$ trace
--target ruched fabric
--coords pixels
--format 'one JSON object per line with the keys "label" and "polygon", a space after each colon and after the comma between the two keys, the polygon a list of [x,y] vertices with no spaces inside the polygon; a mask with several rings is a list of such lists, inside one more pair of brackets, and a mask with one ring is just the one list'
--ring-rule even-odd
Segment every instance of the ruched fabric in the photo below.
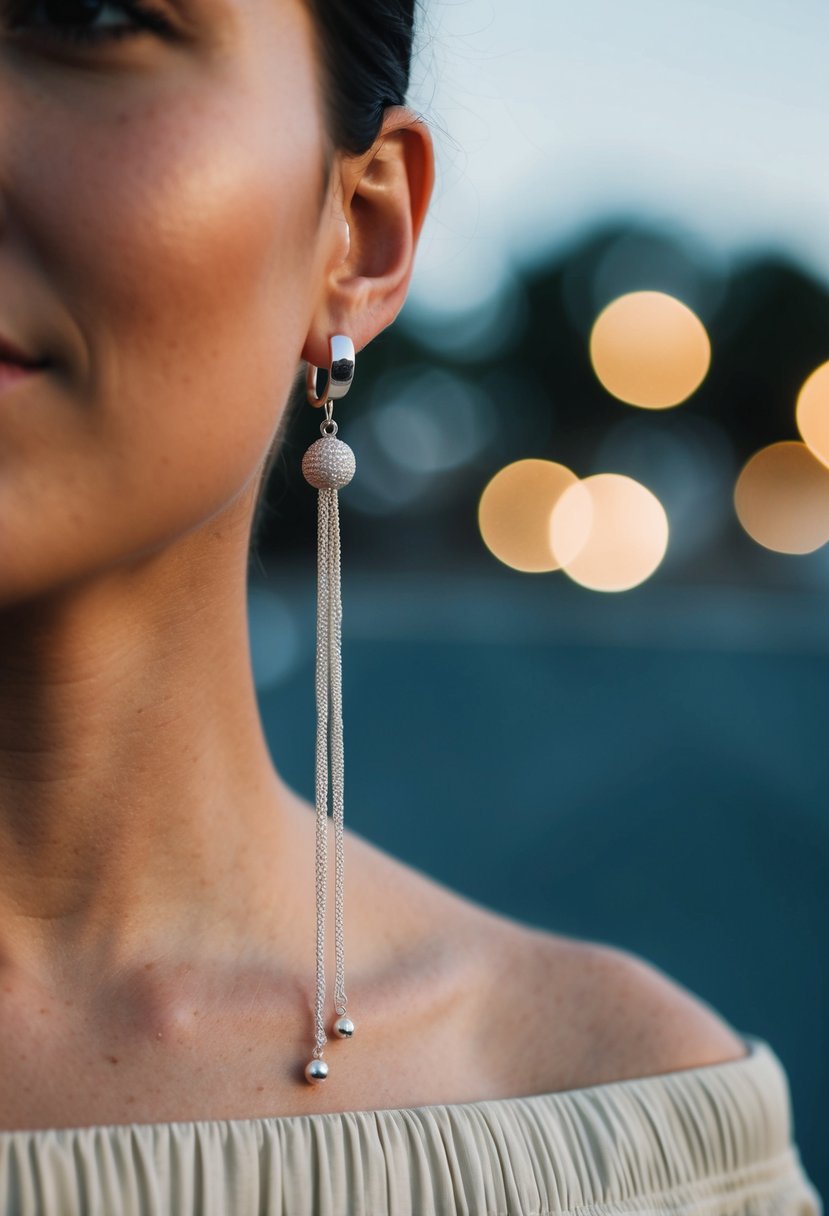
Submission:
{"label": "ruched fabric", "polygon": [[5,1216],[544,1216],[551,1214],[693,1213],[697,1216],[823,1216],[822,1200],[803,1169],[793,1135],[789,1082],[781,1062],[765,1039],[745,1035],[746,1057],[701,1067],[544,1094],[452,1104],[325,1114],[0,1132],[0,1211]]}

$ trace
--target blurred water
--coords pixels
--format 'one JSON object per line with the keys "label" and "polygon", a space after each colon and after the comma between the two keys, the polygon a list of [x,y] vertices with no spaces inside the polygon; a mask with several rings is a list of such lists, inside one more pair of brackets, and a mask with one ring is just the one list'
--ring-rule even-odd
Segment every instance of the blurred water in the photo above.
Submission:
{"label": "blurred water", "polygon": [[[797,1136],[806,1167],[819,1191],[829,1194],[822,1111],[829,1056],[823,1028],[829,1011],[827,873],[829,866],[827,710],[829,706],[829,624],[822,595],[647,587],[625,595],[590,595],[553,581],[497,572],[489,579],[362,575],[344,572],[343,677],[346,823],[375,843],[462,893],[522,921],[623,946],[647,958],[716,1007],[736,1028],[769,1038],[790,1073]],[[278,598],[296,620],[295,663],[281,680],[260,689],[263,720],[276,763],[288,783],[314,801],[314,588],[311,567],[296,578],[278,577]],[[265,666],[260,595],[257,669]],[[277,612],[272,645],[281,645]]]}

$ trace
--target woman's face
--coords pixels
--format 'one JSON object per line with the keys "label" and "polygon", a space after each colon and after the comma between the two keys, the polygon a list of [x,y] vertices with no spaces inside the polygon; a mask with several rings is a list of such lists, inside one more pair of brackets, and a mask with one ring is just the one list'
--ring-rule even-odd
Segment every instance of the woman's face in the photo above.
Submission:
{"label": "woman's face", "polygon": [[87,43],[64,40],[50,13],[59,12],[61,0],[4,0],[0,38],[0,335],[53,364],[0,394],[0,606],[24,600],[161,549],[223,512],[248,520],[258,470],[289,392],[337,230],[332,208],[322,206],[324,137],[313,26],[302,0],[151,0],[166,29],[149,29],[122,3],[100,3],[96,16],[73,21],[69,30],[139,26],[136,35]]}

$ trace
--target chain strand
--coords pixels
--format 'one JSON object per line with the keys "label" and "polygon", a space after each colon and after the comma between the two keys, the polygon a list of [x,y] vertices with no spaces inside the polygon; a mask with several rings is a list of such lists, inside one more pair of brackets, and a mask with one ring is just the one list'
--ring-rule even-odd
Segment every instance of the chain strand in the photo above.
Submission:
{"label": "chain strand", "polygon": [[338,499],[336,489],[321,489],[318,493],[318,603],[316,671],[317,729],[316,756],[316,1005],[315,1013],[316,1045],[312,1055],[320,1057],[327,1041],[323,1017],[325,994],[325,922],[327,891],[327,838],[329,767],[329,720],[330,724],[330,765],[335,837],[335,948],[336,960],[335,1007],[339,1015],[346,1014],[347,1004],[344,982],[344,755],[342,701],[341,634],[342,617],[340,547]]}
{"label": "chain strand", "polygon": [[316,1042],[312,1055],[320,1059],[327,1040],[323,1018],[325,991],[325,926],[327,870],[328,768],[328,733],[330,585],[329,554],[330,500],[334,490],[318,490],[318,564],[317,607],[316,689],[317,726],[316,749],[316,1004],[315,1012]]}
{"label": "chain strand", "polygon": [[344,766],[341,653],[341,630],[342,618],[339,517],[337,490],[332,490],[329,520],[329,594],[331,608],[330,623],[330,676],[332,717],[331,758],[332,789],[336,850],[335,940],[336,944],[336,974],[334,1004],[339,1015],[346,1014],[347,1000],[344,987],[343,878],[344,847],[343,838],[344,804]]}

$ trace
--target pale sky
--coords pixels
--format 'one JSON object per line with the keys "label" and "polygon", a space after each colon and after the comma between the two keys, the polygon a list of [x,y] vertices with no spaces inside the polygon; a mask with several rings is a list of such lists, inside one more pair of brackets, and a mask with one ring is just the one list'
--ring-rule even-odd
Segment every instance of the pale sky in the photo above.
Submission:
{"label": "pale sky", "polygon": [[553,0],[424,0],[427,15],[421,27],[410,100],[432,124],[438,149],[438,184],[418,255],[412,287],[412,304],[444,307],[482,300],[512,260],[561,244],[596,220],[622,214],[676,227],[725,258],[758,247],[789,253],[829,283],[829,4],[822,0]]}

